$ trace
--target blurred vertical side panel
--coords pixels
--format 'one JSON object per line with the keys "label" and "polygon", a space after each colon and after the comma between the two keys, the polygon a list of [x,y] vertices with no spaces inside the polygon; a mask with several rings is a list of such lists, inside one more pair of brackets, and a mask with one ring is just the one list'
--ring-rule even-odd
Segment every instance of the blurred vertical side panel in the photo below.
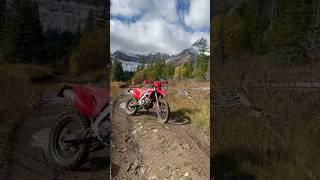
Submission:
{"label": "blurred vertical side panel", "polygon": [[106,146],[110,129],[108,119],[110,63],[109,26],[109,12],[110,2],[105,0],[0,0],[0,143],[0,179],[97,179],[109,179],[109,172],[110,152]]}

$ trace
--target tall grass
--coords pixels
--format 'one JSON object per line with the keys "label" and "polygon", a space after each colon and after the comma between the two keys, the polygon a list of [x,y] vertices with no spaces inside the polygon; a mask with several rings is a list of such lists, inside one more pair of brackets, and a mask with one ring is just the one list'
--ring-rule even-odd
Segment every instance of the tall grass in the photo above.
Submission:
{"label": "tall grass", "polygon": [[111,89],[110,96],[113,98],[120,96],[123,93],[124,89],[122,88],[126,87],[126,83],[122,82],[116,82],[112,81],[111,84]]}
{"label": "tall grass", "polygon": [[[212,157],[214,164],[215,179],[260,179],[264,180],[275,179],[286,179],[290,180],[311,179],[320,179],[320,158],[318,155],[320,151],[320,145],[319,141],[320,133],[320,123],[317,117],[320,112],[320,97],[318,91],[304,91],[297,89],[258,88],[249,87],[248,94],[256,104],[265,112],[272,116],[269,118],[259,120],[248,113],[244,112],[235,112],[218,109],[216,111],[214,126]],[[241,72],[245,72],[247,80],[251,83],[260,83],[269,82],[273,83],[290,82],[301,80],[314,80],[319,79],[319,74],[314,72],[320,67],[317,63],[310,65],[303,65],[281,64],[269,61],[258,61],[259,58],[248,61],[237,62],[233,61],[226,65],[225,69],[217,69],[216,76],[216,84],[224,86],[231,82],[239,82]]]}
{"label": "tall grass", "polygon": [[[179,120],[190,120],[191,124],[195,125],[206,133],[210,132],[209,131],[210,123],[210,95],[208,90],[203,91],[194,89],[193,88],[205,87],[209,87],[209,82],[201,82],[194,80],[185,80],[187,81],[182,81],[175,83],[171,86],[168,87],[167,91],[168,95],[167,95],[166,99],[170,106],[173,118]],[[181,90],[184,89],[190,89],[189,95],[183,96],[179,96],[177,93],[177,89]]]}

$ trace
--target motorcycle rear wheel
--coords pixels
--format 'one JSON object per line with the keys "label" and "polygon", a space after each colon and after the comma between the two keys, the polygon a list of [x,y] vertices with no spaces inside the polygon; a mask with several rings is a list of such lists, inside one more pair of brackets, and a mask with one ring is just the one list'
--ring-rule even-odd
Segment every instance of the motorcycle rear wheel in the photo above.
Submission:
{"label": "motorcycle rear wheel", "polygon": [[164,100],[160,100],[160,99],[158,100],[159,104],[160,112],[158,108],[157,110],[158,120],[158,122],[162,123],[166,123],[169,119],[170,115],[170,109],[169,104]]}
{"label": "motorcycle rear wheel", "polygon": [[[82,165],[87,159],[89,154],[89,146],[85,144],[78,144],[75,148],[75,146],[68,143],[65,143],[61,142],[61,140],[63,133],[66,129],[66,127],[69,123],[73,123],[77,124],[82,132],[81,133],[84,138],[85,134],[86,124],[87,119],[85,117],[78,113],[74,111],[69,111],[71,112],[64,113],[58,120],[55,125],[52,129],[49,138],[49,157],[50,159],[58,168],[72,170],[70,169],[75,169]],[[76,149],[76,151],[72,156],[68,158],[64,157],[63,152],[65,148],[63,145],[71,147]],[[71,149],[72,152],[75,149]]]}

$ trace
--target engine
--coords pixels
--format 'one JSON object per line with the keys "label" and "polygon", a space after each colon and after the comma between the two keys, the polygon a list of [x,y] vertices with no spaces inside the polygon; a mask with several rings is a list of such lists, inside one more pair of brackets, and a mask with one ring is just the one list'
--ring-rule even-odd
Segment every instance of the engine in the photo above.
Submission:
{"label": "engine", "polygon": [[140,106],[149,106],[151,102],[151,101],[148,97],[148,93],[145,93],[140,99],[138,103],[139,103]]}

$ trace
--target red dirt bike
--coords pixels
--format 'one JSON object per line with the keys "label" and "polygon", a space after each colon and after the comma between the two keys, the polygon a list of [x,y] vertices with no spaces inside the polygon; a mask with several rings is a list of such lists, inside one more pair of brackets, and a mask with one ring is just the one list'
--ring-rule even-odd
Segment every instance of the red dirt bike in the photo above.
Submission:
{"label": "red dirt bike", "polygon": [[69,86],[65,86],[59,91],[58,96],[64,98],[71,107],[70,111],[66,112],[62,115],[61,115],[50,133],[49,140],[49,156],[52,162],[58,167],[66,169],[73,169],[78,167],[85,162],[90,152],[109,146],[110,142],[110,119],[109,96],[108,90],[105,88],[100,88],[87,85],[73,85]]}
{"label": "red dirt bike", "polygon": [[137,111],[143,108],[147,110],[151,109],[154,105],[155,103],[157,112],[159,122],[164,123],[168,121],[170,114],[170,109],[169,105],[165,100],[161,99],[162,97],[166,95],[166,91],[162,89],[162,85],[164,84],[168,84],[168,80],[162,81],[153,81],[153,82],[146,80],[145,79],[144,84],[151,84],[152,82],[152,88],[131,88],[127,91],[130,92],[132,97],[127,101],[126,102],[125,106],[125,110],[128,115],[133,115],[137,113]]}

